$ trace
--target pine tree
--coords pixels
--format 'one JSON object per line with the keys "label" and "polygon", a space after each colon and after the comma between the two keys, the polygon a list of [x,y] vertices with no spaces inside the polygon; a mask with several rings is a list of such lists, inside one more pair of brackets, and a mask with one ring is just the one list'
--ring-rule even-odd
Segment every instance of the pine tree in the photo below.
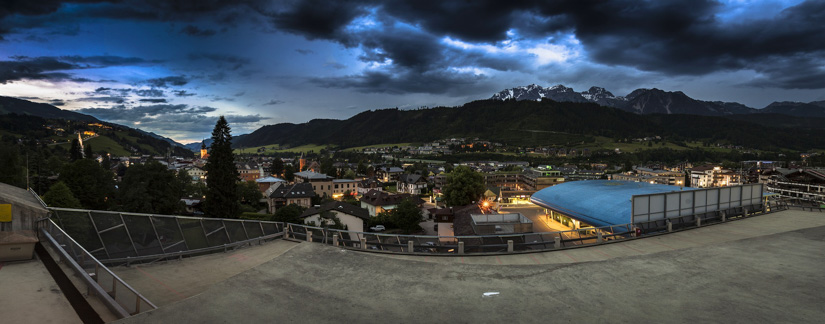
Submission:
{"label": "pine tree", "polygon": [[73,139],[71,143],[70,155],[70,159],[71,161],[75,161],[81,159],[82,159],[82,150],[79,142],[77,139]]}
{"label": "pine tree", "polygon": [[204,203],[204,209],[207,216],[217,218],[237,218],[240,213],[240,204],[236,185],[239,175],[234,163],[234,156],[231,145],[232,137],[230,133],[230,128],[224,116],[221,115],[212,133],[212,143],[210,147],[210,152],[205,166],[207,182],[206,200]]}
{"label": "pine tree", "polygon": [[90,159],[94,159],[91,145],[87,143],[84,147],[84,152],[85,158]]}
{"label": "pine tree", "polygon": [[275,177],[281,177],[285,170],[285,166],[283,162],[280,158],[276,157],[273,161],[270,168],[270,174]]}

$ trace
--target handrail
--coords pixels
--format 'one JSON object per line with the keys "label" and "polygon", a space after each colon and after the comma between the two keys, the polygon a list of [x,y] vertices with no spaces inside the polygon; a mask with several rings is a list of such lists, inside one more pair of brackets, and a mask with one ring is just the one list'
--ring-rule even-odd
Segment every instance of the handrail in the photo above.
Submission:
{"label": "handrail", "polygon": [[[94,230],[95,235],[91,236],[91,241],[84,241],[85,244],[102,247],[93,252],[99,253],[100,261],[107,264],[142,262],[148,260],[160,260],[229,249],[241,245],[273,239],[285,235],[284,223],[279,222],[237,219],[208,218],[110,211],[50,207],[48,208],[61,224],[70,219],[87,218]],[[132,253],[117,255],[110,254],[112,235],[103,235],[111,231],[124,231],[121,237],[128,238]],[[161,228],[156,225],[160,219],[169,220],[172,227],[171,233],[178,238],[174,244],[164,243]],[[123,217],[133,217],[148,218],[149,229],[135,232]],[[114,216],[114,221],[105,228],[98,228],[95,224],[100,215],[107,216]],[[156,242],[155,250],[146,250],[146,244],[140,245],[136,239],[138,235]],[[183,230],[188,226],[181,227],[184,221],[190,222],[189,229],[196,228],[195,232]],[[173,249],[171,247],[182,243],[182,245]],[[64,216],[68,213],[73,216]]]}
{"label": "handrail", "polygon": [[[51,220],[47,219],[42,221],[41,223],[48,221],[47,226],[38,225],[40,232],[52,246],[62,259],[67,260],[71,268],[76,272],[89,288],[95,292],[102,300],[104,304],[120,318],[123,318],[140,313],[142,304],[148,305],[152,310],[158,307],[121,279],[92,255]],[[134,313],[126,310],[132,305],[122,305],[118,298],[118,294],[127,293],[122,289],[116,289],[117,285],[122,285],[130,293],[135,297]],[[92,262],[94,265],[94,278],[91,277],[89,272],[77,261],[78,257],[72,253],[67,252],[64,246],[68,246],[72,251],[76,250],[80,252],[80,262]],[[112,277],[112,291],[107,291],[99,284],[101,270]],[[54,231],[63,238],[63,244],[57,241],[52,234]]]}
{"label": "handrail", "polygon": [[48,207],[49,210],[57,211],[78,212],[84,213],[91,212],[106,214],[122,214],[138,216],[149,216],[154,217],[175,218],[181,219],[204,220],[202,219],[211,220],[223,220],[243,222],[264,223],[275,224],[279,224],[280,222],[256,220],[244,219],[236,219],[214,218],[190,216],[178,215],[153,214],[145,213],[99,210],[79,209],[56,207]]}
{"label": "handrail", "polygon": [[[643,222],[551,232],[503,234],[495,235],[446,236],[389,234],[332,229],[314,226],[287,223],[286,230],[291,238],[304,238],[308,241],[337,245],[347,249],[364,250],[382,253],[439,255],[474,254],[508,254],[555,250],[595,245],[616,241],[634,239],[641,236],[652,235],[684,230],[765,213],[786,209],[785,205],[768,203],[768,209],[737,207],[724,211],[716,211],[693,215],[687,215]],[[333,240],[334,235],[337,235],[337,241]]]}
{"label": "handrail", "polygon": [[280,232],[243,241],[242,241],[211,247],[196,249],[175,252],[160,254],[143,256],[119,258],[107,259],[101,261],[109,264],[124,263],[128,265],[133,262],[138,262],[148,260],[155,260],[166,259],[185,256],[192,254],[196,254],[215,251],[226,250],[226,249],[247,244],[258,241],[263,241],[276,238],[285,234],[285,230]]}
{"label": "handrail", "polygon": [[28,190],[44,208],[48,208],[48,206],[42,199],[32,188],[28,188]]}

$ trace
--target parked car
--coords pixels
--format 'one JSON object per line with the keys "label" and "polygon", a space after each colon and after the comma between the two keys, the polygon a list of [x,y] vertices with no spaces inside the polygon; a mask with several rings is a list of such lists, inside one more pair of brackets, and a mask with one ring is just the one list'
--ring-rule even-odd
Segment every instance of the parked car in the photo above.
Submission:
{"label": "parked car", "polygon": [[377,225],[369,228],[371,229],[369,230],[376,232],[378,232],[386,230],[385,226],[383,225]]}

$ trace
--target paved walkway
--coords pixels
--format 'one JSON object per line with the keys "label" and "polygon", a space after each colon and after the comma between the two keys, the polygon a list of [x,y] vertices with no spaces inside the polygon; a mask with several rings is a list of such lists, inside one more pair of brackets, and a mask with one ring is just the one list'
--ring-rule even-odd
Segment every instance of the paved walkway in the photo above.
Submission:
{"label": "paved walkway", "polygon": [[[825,217],[819,213],[786,211],[684,232],[580,249],[519,255],[478,257],[438,257],[392,256],[346,250],[319,244],[302,243],[293,245],[283,254],[208,288],[198,295],[125,320],[124,323],[169,322],[220,323],[227,322],[283,322],[320,323],[354,321],[370,323],[387,322],[557,322],[723,322],[743,323],[760,322],[820,323],[825,313],[822,302],[825,291]],[[217,267],[189,267],[190,279]]]}
{"label": "paved walkway", "polygon": [[681,249],[705,246],[715,246],[724,243],[812,227],[825,226],[825,214],[790,210],[741,220],[730,221],[726,223],[710,225],[694,229],[628,241],[617,241],[602,245],[556,251],[513,255],[449,257],[435,256],[427,257],[400,255],[380,255],[385,257],[445,264],[461,263],[476,264],[548,264],[573,263],[587,261],[600,261],[614,258],[649,254]]}
{"label": "paved walkway", "polygon": [[39,258],[31,261],[7,263],[0,262],[0,322],[7,323],[82,323],[80,319]]}
{"label": "paved walkway", "polygon": [[123,266],[111,268],[116,274],[157,306],[161,307],[198,294],[206,290],[213,285],[276,258],[298,244],[293,242],[282,240],[276,240],[262,245],[242,248],[231,252],[212,254],[180,260],[175,260],[146,265],[134,265],[130,267]]}

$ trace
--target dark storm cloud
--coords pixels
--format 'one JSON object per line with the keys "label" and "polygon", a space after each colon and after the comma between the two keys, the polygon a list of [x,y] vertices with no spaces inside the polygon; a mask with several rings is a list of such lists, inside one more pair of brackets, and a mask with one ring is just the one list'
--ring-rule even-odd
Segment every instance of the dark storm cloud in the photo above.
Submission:
{"label": "dark storm cloud", "polygon": [[114,66],[137,65],[163,62],[159,60],[148,60],[136,57],[125,57],[105,55],[103,56],[79,56],[75,55],[73,56],[60,56],[58,59],[62,61],[74,63],[84,67],[103,67]]}
{"label": "dark storm cloud", "polygon": [[202,29],[196,26],[192,25],[187,25],[180,30],[180,33],[191,36],[202,37],[206,37],[213,36],[218,33],[216,30],[208,29]]}
{"label": "dark storm cloud", "polygon": [[162,97],[164,96],[164,92],[163,90],[155,89],[136,89],[132,90],[132,92],[137,95],[143,97]]}
{"label": "dark storm cloud", "polygon": [[[231,1],[227,0],[194,1],[182,0],[130,0],[106,2],[94,1],[63,11],[60,0],[16,1],[0,8],[0,36],[10,30],[37,27],[49,24],[67,26],[87,18],[173,22],[183,22],[181,33],[196,36],[209,36],[241,22],[254,24],[262,21],[280,31],[314,39],[337,42],[348,48],[361,48],[365,53],[360,59],[368,63],[386,63],[384,67],[355,76],[365,87],[389,73],[397,74],[393,80],[408,80],[414,85],[434,79],[425,74],[446,73],[453,66],[472,66],[504,71],[516,70],[532,74],[536,67],[519,62],[520,58],[452,49],[440,41],[445,37],[472,43],[482,43],[495,46],[509,38],[508,31],[514,31],[522,41],[544,42],[555,35],[554,42],[571,32],[581,43],[583,53],[595,62],[607,66],[623,66],[670,76],[705,75],[721,71],[753,70],[764,77],[752,83],[773,87],[811,89],[822,88],[820,68],[797,69],[797,62],[817,64],[825,57],[825,1],[806,1],[767,18],[722,18],[718,15],[729,8],[714,0],[680,0],[658,1],[614,0],[593,1],[567,0],[552,1],[526,0],[497,1],[493,0],[463,1],[419,0],[379,1],[363,0],[336,1],[302,0],[275,2],[260,0]],[[68,79],[69,75],[51,70],[22,74],[31,79]],[[232,68],[239,68],[251,62],[232,62],[197,54],[199,59],[209,59]],[[0,67],[0,82],[19,80],[20,76],[8,76],[7,68]],[[358,25],[366,18],[379,27]],[[204,21],[212,23],[208,29],[197,26]],[[386,92],[387,86],[377,86],[375,92]],[[167,87],[175,83],[161,82],[157,87]],[[98,64],[90,62],[64,62],[74,64]],[[352,87],[352,82],[344,82],[341,87]],[[210,76],[214,80],[223,75],[217,73]],[[297,49],[298,53],[306,55],[309,51]],[[460,79],[472,82],[472,75]],[[455,75],[436,79],[449,80]]]}
{"label": "dark storm cloud", "polygon": [[165,103],[168,101],[165,99],[151,98],[149,99],[139,99],[139,102],[154,103]]}
{"label": "dark storm cloud", "polygon": [[251,59],[233,55],[210,53],[190,53],[187,57],[191,60],[207,60],[217,64],[218,67],[227,67],[233,70],[237,70],[250,63]]}
{"label": "dark storm cloud", "polygon": [[194,93],[190,93],[185,90],[173,90],[172,92],[175,96],[180,97],[187,97],[197,95]]}
{"label": "dark storm cloud", "polygon": [[[273,12],[262,12],[271,19],[274,26],[280,30],[305,36],[310,39],[334,39],[344,42],[348,37],[347,33],[343,30],[352,20],[368,12],[364,1],[336,1],[309,0],[305,1],[295,1]],[[347,43],[351,46],[358,45],[355,43]]]}
{"label": "dark storm cloud", "polygon": [[116,103],[120,104],[125,102],[125,98],[116,96],[110,96],[106,97],[86,97],[82,98],[74,99],[74,101],[86,102],[107,103]]}
{"label": "dark storm cloud", "polygon": [[[367,11],[368,3],[362,2],[337,6],[316,6],[314,1],[302,1],[278,12],[272,23],[282,30],[314,39],[332,40],[350,47],[361,45],[367,52],[361,60],[377,62],[392,59],[394,65],[417,71],[431,71],[447,66],[452,58],[444,54],[444,46],[427,39],[448,36],[465,41],[493,44],[507,38],[506,32],[511,29],[526,37],[540,39],[569,32],[574,33],[592,59],[601,64],[629,66],[670,75],[702,75],[715,72],[748,69],[765,74],[773,86],[787,88],[821,88],[820,69],[801,70],[781,59],[804,55],[819,59],[825,57],[825,25],[821,22],[825,14],[825,1],[807,1],[784,10],[773,18],[727,22],[715,17],[723,8],[720,3],[710,0],[685,0],[641,2],[629,0],[595,1],[432,1],[410,0],[376,5],[377,17],[386,22],[400,21],[422,27],[419,34],[400,34],[388,23],[386,28],[361,32],[347,31],[346,26]],[[518,66],[517,62],[478,59],[473,61],[481,66],[500,70]],[[333,14],[340,9],[341,15]]]}
{"label": "dark storm cloud", "polygon": [[350,88],[360,92],[369,93],[389,93],[393,94],[414,93],[430,93],[441,94],[445,93],[458,94],[456,90],[465,93],[470,93],[480,86],[479,81],[486,80],[484,76],[438,71],[427,71],[423,73],[410,72],[394,73],[377,72],[373,71],[351,76],[310,79],[310,82],[322,87],[333,88]]}
{"label": "dark storm cloud", "polygon": [[154,78],[143,81],[150,86],[158,88],[167,88],[171,86],[182,86],[187,84],[190,80],[185,76],[171,76],[159,78]]}
{"label": "dark storm cloud", "polygon": [[134,57],[104,56],[61,56],[57,57],[45,56],[40,57],[12,56],[10,61],[0,61],[0,83],[6,83],[21,80],[39,80],[85,82],[95,82],[95,80],[81,77],[76,77],[71,74],[63,71],[96,68],[102,68],[112,66],[135,65],[157,62]]}
{"label": "dark storm cloud", "polygon": [[27,79],[28,80],[39,80],[60,81],[73,79],[70,74],[63,72],[56,72],[54,71],[70,70],[79,68],[74,64],[65,62],[49,57],[30,58],[26,57],[16,57],[11,61],[0,61],[0,83],[4,84],[15,81]]}
{"label": "dark storm cloud", "polygon": [[199,115],[216,111],[216,108],[203,106],[195,107],[191,107],[185,104],[161,104],[157,105],[153,105],[132,107],[128,107],[121,105],[111,108],[87,108],[81,109],[78,111],[100,118],[107,120],[126,120],[141,121],[145,119],[178,114]]}
{"label": "dark storm cloud", "polygon": [[[217,111],[216,108],[203,106],[191,107],[185,104],[160,104],[146,106],[128,107],[124,105],[119,105],[112,108],[91,108],[79,109],[80,112],[94,116],[100,119],[116,122],[132,126],[138,126],[142,129],[150,131],[169,133],[203,133],[211,130],[216,118],[205,114]],[[227,115],[226,118],[233,124],[242,129],[253,127],[258,123],[271,118],[254,115]]]}

